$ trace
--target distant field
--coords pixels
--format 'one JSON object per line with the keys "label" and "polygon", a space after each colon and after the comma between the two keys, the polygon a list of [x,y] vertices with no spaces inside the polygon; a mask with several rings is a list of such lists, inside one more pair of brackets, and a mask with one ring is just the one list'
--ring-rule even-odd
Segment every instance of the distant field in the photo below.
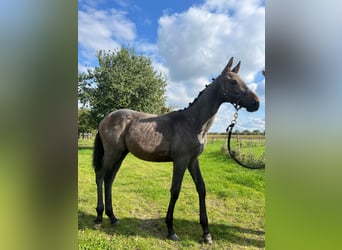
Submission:
{"label": "distant field", "polygon": [[[234,140],[240,139],[243,140],[257,140],[261,141],[265,140],[265,136],[263,135],[232,135],[231,139]],[[209,134],[207,137],[208,141],[219,140],[227,140],[227,134]]]}
{"label": "distant field", "polygon": [[[104,217],[103,226],[99,229],[93,229],[93,222],[96,212],[96,191],[95,178],[91,164],[93,140],[80,140],[78,154],[79,159],[78,182],[79,195],[78,200],[78,229],[79,249],[208,249],[208,246],[201,242],[202,229],[199,223],[198,198],[195,187],[189,173],[185,175],[180,196],[175,208],[174,218],[174,226],[180,240],[175,242],[166,239],[167,231],[164,221],[169,200],[169,191],[172,175],[172,163],[153,163],[140,160],[129,154],[123,163],[113,186],[113,205],[114,211],[121,223],[116,227],[111,226],[107,217]],[[263,249],[265,245],[264,218],[265,206],[265,170],[250,170],[242,168],[226,155],[226,135],[221,138],[208,138],[208,143],[204,152],[200,157],[200,165],[207,189],[207,206],[209,222],[209,226],[214,242],[210,249]],[[265,150],[262,138],[258,144],[246,141],[243,150],[248,150],[260,154]],[[240,141],[233,146],[238,148]]]}

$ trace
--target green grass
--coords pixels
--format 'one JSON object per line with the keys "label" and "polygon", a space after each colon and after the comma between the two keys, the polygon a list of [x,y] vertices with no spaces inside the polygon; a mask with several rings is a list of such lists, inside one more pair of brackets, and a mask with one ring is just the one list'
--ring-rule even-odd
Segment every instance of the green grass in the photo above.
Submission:
{"label": "green grass", "polygon": [[[255,167],[265,167],[265,154],[264,139],[241,139],[237,140],[235,139],[231,139],[231,150],[234,155],[239,161],[248,166]],[[228,154],[227,143],[225,143],[225,144],[221,146],[221,153],[231,156]]]}
{"label": "green grass", "polygon": [[208,143],[204,152],[200,157],[200,166],[207,190],[207,209],[209,221],[209,226],[213,239],[213,244],[209,246],[201,242],[202,229],[199,223],[199,217],[198,198],[195,187],[189,173],[185,174],[180,195],[174,211],[174,228],[180,239],[177,243],[166,239],[167,231],[164,221],[169,200],[169,191],[172,175],[172,163],[155,163],[142,161],[129,154],[124,161],[113,185],[113,207],[115,214],[120,219],[120,224],[114,227],[110,225],[109,219],[105,216],[101,229],[95,229],[92,224],[96,214],[96,193],[95,176],[91,165],[92,149],[93,141],[81,140],[79,151],[78,189],[79,193],[78,208],[78,231],[79,249],[263,249],[265,245],[264,222],[265,198],[264,194],[265,182],[265,170],[248,170],[239,166],[220,151],[226,142],[221,140]]}

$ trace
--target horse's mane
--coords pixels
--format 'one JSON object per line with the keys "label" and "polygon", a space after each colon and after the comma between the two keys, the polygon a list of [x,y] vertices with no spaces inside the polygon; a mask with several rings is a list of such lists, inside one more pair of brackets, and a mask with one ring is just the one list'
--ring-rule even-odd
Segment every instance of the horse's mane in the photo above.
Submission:
{"label": "horse's mane", "polygon": [[182,111],[186,110],[192,106],[205,91],[208,87],[212,85],[212,84],[215,80],[215,78],[212,78],[212,83],[208,84],[206,84],[204,89],[200,91],[198,95],[193,101],[189,103],[189,105],[181,110],[178,111]]}

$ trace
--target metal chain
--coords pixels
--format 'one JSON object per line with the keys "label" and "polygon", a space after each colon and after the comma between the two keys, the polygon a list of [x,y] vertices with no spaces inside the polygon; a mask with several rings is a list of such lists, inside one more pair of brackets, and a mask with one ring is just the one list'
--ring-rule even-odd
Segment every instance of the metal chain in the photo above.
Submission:
{"label": "metal chain", "polygon": [[238,116],[238,112],[235,112],[233,117],[234,117],[232,121],[231,122],[231,123],[236,124],[237,122]]}

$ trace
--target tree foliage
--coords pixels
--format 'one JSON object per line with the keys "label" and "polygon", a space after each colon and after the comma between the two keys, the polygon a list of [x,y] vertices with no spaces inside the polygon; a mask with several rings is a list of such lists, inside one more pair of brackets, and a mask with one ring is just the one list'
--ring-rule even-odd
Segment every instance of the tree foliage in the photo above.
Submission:
{"label": "tree foliage", "polygon": [[78,110],[78,136],[83,135],[87,133],[91,133],[90,118],[90,112],[89,110],[85,108],[82,108]]}
{"label": "tree foliage", "polygon": [[242,131],[236,130],[233,131],[232,134],[237,135],[265,135],[265,131],[262,132],[256,129],[257,130],[250,131],[246,129]]}
{"label": "tree foliage", "polygon": [[145,56],[136,54],[133,48],[122,48],[114,52],[108,51],[99,51],[97,55],[99,66],[93,70],[89,70],[85,73],[79,74],[78,81],[78,93],[80,103],[89,108],[91,120],[90,125],[95,129],[103,117],[112,111],[123,108],[128,108],[144,112],[160,114],[165,110],[165,97],[166,79],[159,73],[154,70],[151,59]]}

